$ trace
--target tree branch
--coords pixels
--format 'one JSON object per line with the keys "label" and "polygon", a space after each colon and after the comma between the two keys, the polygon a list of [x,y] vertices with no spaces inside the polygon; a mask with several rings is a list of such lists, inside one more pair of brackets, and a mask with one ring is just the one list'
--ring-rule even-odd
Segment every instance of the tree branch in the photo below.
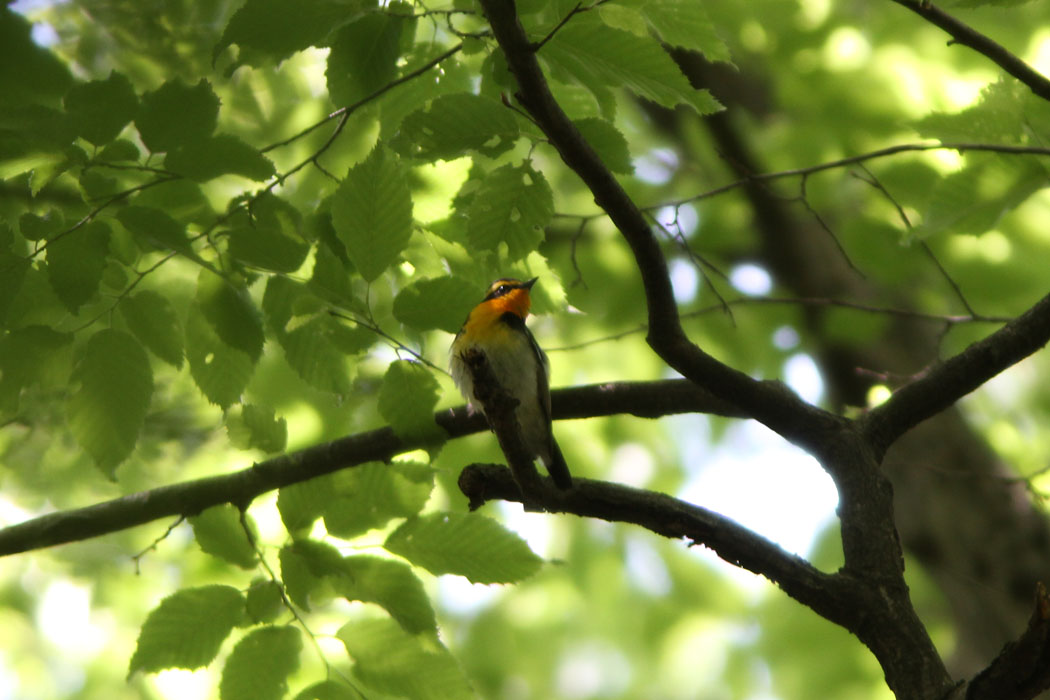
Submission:
{"label": "tree branch", "polygon": [[1047,295],[1025,312],[1001,328],[897,391],[888,401],[872,410],[861,419],[860,426],[879,458],[896,439],[921,422],[945,409],[1001,372],[1042,348],[1050,341],[1050,295]]}
{"label": "tree branch", "polygon": [[520,88],[516,97],[529,112],[565,162],[587,185],[599,206],[606,211],[630,247],[640,271],[647,301],[649,329],[647,340],[655,352],[674,369],[725,401],[738,405],[747,413],[791,441],[811,451],[820,451],[822,435],[839,427],[839,419],[804,402],[782,384],[758,381],[720,362],[690,342],[682,329],[670,282],[666,261],[645,217],[557,103],[550,91],[528,36],[518,20],[512,0],[481,0],[481,5]]}
{"label": "tree branch", "polygon": [[[238,472],[169,485],[77,509],[52,513],[0,529],[0,556],[8,555],[91,538],[168,517],[193,515],[213,506],[228,503],[244,507],[262,493],[367,462],[388,460],[398,454],[424,446],[423,441],[401,441],[389,427],[350,436],[261,462]],[[737,411],[686,380],[613,383],[552,390],[552,412],[555,419],[565,419],[608,416],[623,413],[650,418],[679,413],[702,412],[720,415],[740,415]],[[483,416],[469,412],[464,405],[435,413],[435,420],[453,439],[488,429]]]}
{"label": "tree branch", "polygon": [[996,42],[930,3],[920,0],[892,0],[898,4],[912,11],[943,30],[952,36],[952,42],[967,46],[988,58],[1010,75],[1016,78],[1029,87],[1032,92],[1043,99],[1050,101],[1050,81],[1018,57]]}

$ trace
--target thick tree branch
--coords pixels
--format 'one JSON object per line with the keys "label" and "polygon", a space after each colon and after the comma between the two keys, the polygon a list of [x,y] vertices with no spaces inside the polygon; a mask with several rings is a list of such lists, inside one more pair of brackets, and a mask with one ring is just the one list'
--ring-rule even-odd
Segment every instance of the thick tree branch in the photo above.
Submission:
{"label": "thick tree branch", "polygon": [[684,334],[671,288],[666,261],[646,218],[554,99],[537,60],[533,44],[518,20],[512,0],[482,0],[481,4],[520,89],[516,96],[545,134],[565,162],[584,182],[591,191],[597,204],[606,211],[632,250],[640,272],[647,300],[649,328],[648,341],[655,352],[673,368],[726,401],[738,405],[750,415],[793,442],[813,451],[820,450],[822,435],[839,427],[839,419],[805,403],[783,385],[773,382],[760,382],[720,362],[693,344]]}
{"label": "thick tree branch", "polygon": [[921,422],[945,409],[1001,372],[1045,346],[1050,340],[1050,295],[1047,295],[1024,313],[994,333],[975,343],[962,352],[930,370],[926,375],[902,387],[886,402],[868,413],[861,421],[862,428],[880,459],[890,445],[904,433]]}
{"label": "thick tree branch", "polygon": [[[370,461],[385,461],[400,453],[424,446],[422,442],[400,440],[389,427],[347,437],[268,460],[238,472],[160,487],[83,508],[53,513],[0,529],[0,556],[13,554],[86,539],[169,517],[194,515],[212,506],[229,503],[245,506],[262,493]],[[624,413],[651,418],[677,413],[706,412],[722,415],[739,415],[736,411],[684,379],[652,382],[612,383],[560,389],[552,392],[552,412],[556,419],[595,417]],[[482,415],[469,413],[464,405],[435,413],[435,420],[453,439],[487,429]]]}
{"label": "thick tree branch", "polygon": [[967,46],[988,58],[1010,75],[1016,78],[1029,87],[1034,94],[1045,100],[1050,100],[1050,81],[1045,77],[1001,45],[930,3],[919,0],[892,0],[898,4],[912,11],[943,30],[952,36],[952,42]]}
{"label": "thick tree branch", "polygon": [[979,674],[969,683],[964,696],[967,700],[1029,700],[1050,687],[1050,598],[1044,585],[1038,584],[1035,607],[1026,630],[1017,640],[1006,645],[990,666]]}
{"label": "thick tree branch", "polygon": [[[708,547],[729,563],[764,576],[781,587],[787,594],[829,619],[842,619],[849,614],[840,577],[819,571],[802,558],[784,551],[777,545],[726,517],[662,493],[637,489],[615,483],[579,478],[575,478],[573,490],[547,489],[543,507],[551,513],[568,513],[583,517],[636,524],[666,537],[685,540]],[[500,464],[471,464],[464,469],[458,482],[474,510],[490,500],[522,502],[523,497],[511,472]]]}

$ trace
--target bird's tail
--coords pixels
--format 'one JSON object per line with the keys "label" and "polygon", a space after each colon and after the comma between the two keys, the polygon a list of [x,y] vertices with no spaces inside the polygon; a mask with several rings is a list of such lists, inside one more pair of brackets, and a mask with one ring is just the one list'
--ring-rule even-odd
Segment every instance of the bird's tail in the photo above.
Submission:
{"label": "bird's tail", "polygon": [[559,447],[556,441],[552,439],[551,442],[550,458],[549,462],[545,462],[545,466],[557,487],[563,490],[567,490],[572,488],[572,479],[566,463]]}

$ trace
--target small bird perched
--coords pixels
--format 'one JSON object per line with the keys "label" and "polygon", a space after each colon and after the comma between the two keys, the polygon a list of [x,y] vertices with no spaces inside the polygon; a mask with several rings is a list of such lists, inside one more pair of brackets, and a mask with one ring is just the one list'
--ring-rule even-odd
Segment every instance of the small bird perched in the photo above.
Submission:
{"label": "small bird perched", "polygon": [[525,281],[502,277],[491,284],[484,299],[471,311],[451,346],[450,370],[454,382],[471,405],[476,406],[472,374],[463,356],[470,348],[483,352],[495,377],[504,391],[519,402],[515,412],[523,443],[530,455],[541,460],[557,486],[562,489],[572,488],[572,479],[552,432],[548,371],[550,363],[524,323],[531,305],[530,290],[538,278]]}

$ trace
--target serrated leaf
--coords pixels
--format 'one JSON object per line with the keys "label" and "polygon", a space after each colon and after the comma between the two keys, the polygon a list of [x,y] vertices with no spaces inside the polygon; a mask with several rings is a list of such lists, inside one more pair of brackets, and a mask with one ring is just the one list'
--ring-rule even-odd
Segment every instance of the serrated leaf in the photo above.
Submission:
{"label": "serrated leaf", "polygon": [[272,408],[253,404],[243,404],[238,412],[236,409],[227,412],[226,425],[232,444],[241,449],[258,449],[268,453],[283,452],[287,441],[287,425],[284,418],[277,418]]}
{"label": "serrated leaf", "polygon": [[402,562],[365,555],[344,557],[341,572],[335,584],[336,590],[347,599],[375,603],[384,608],[407,632],[414,633],[437,630],[434,613],[421,581],[415,576],[410,567]]}
{"label": "serrated leaf", "polygon": [[166,152],[193,141],[200,141],[210,136],[216,127],[219,107],[219,100],[207,80],[201,79],[195,86],[187,86],[180,79],[176,78],[166,82],[156,90],[144,94],[135,120],[136,126],[143,141],[151,152]]}
{"label": "serrated leaf", "polygon": [[153,375],[146,352],[134,337],[121,331],[106,329],[94,334],[77,353],[72,376],[76,388],[67,400],[67,413],[70,429],[80,445],[93,457],[98,467],[108,474],[131,453],[138,439],[153,392]]}
{"label": "serrated leaf", "polygon": [[238,642],[225,663],[220,684],[220,700],[279,700],[284,697],[288,689],[288,676],[298,669],[302,642],[301,633],[297,628],[289,626],[267,626],[252,631]]}
{"label": "serrated leaf", "polygon": [[278,272],[293,272],[301,266],[309,251],[309,246],[300,233],[301,219],[294,208],[273,196],[262,196],[253,208],[255,215],[251,223],[232,228],[228,233],[231,255],[248,265]]}
{"label": "serrated leaf", "polygon": [[257,149],[228,133],[186,142],[170,150],[164,160],[164,168],[199,182],[204,182],[226,174],[235,174],[257,181],[266,180],[276,172],[273,163]]}
{"label": "serrated leaf", "polygon": [[403,30],[411,36],[415,23],[383,12],[371,12],[344,26],[335,33],[327,63],[326,75],[329,93],[334,103],[341,105],[350,105],[368,96],[395,78],[397,71],[397,61],[400,55],[400,44]]}
{"label": "serrated leaf", "polygon": [[138,105],[138,100],[130,81],[123,75],[113,70],[106,80],[98,80],[75,85],[65,94],[64,106],[80,136],[97,146],[107,143],[115,139],[125,125],[134,118]]}
{"label": "serrated leaf", "polygon": [[[72,343],[73,335],[68,333],[61,333],[43,325],[30,325],[0,336],[0,416],[12,416],[18,411],[20,395],[24,388],[42,380],[51,369],[52,359],[58,352]],[[68,358],[63,364],[68,374]],[[64,381],[67,375],[58,381]]]}
{"label": "serrated leaf", "polygon": [[199,275],[196,296],[197,304],[214,331],[225,344],[246,354],[254,361],[258,360],[265,341],[261,315],[245,289],[224,278],[203,270]]}
{"label": "serrated leaf", "polygon": [[277,506],[285,528],[294,536],[305,532],[318,518],[322,517],[329,503],[338,497],[333,488],[333,476],[326,475],[281,488],[278,495]]}
{"label": "serrated leaf", "polygon": [[391,363],[386,372],[379,392],[378,409],[383,418],[388,421],[396,434],[404,439],[417,438],[421,436],[436,437],[441,433],[434,421],[433,411],[438,399],[439,388],[437,381],[426,368],[415,362],[399,360]]}
{"label": "serrated leaf", "polygon": [[684,105],[690,106],[701,116],[720,110],[718,102],[707,91],[694,89],[657,40],[605,26],[597,16],[582,15],[565,25],[543,48],[539,56],[548,62],[557,75],[565,75],[594,91],[596,86],[625,87],[642,97],[668,108]]}
{"label": "serrated leaf", "polygon": [[352,538],[374,528],[383,527],[393,518],[414,516],[423,508],[433,489],[433,471],[421,465],[401,463],[386,464],[372,463],[362,465],[340,474],[336,483],[330,483],[327,497],[315,498],[314,505],[320,505],[328,532],[338,537]]}
{"label": "serrated leaf", "polygon": [[408,243],[412,230],[412,199],[405,172],[397,156],[380,145],[363,161],[352,168],[333,196],[331,207],[333,225],[339,241],[345,246],[347,254],[355,267],[365,280],[374,281],[384,270],[395,262]]}
{"label": "serrated leaf", "polygon": [[281,587],[278,582],[268,579],[256,579],[249,588],[246,595],[246,613],[251,620],[257,623],[270,623],[285,610]]}
{"label": "serrated leaf", "polygon": [[365,619],[346,624],[336,633],[355,663],[354,672],[369,686],[383,693],[415,700],[467,700],[476,697],[459,665],[441,642],[431,635],[410,635],[391,619]]}
{"label": "serrated leaf", "polygon": [[533,575],[542,566],[542,559],[531,551],[525,541],[496,521],[476,513],[435,513],[407,520],[389,536],[384,544],[386,549],[437,575],[452,573],[464,576],[473,583],[512,583]]}
{"label": "serrated leaf", "polygon": [[205,267],[211,269],[211,266],[198,256],[192,247],[186,232],[186,227],[166,212],[158,208],[134,205],[123,208],[115,216],[125,228],[134,236],[145,241],[150,245],[159,249],[175,251]]}
{"label": "serrated leaf", "polygon": [[307,687],[297,694],[294,700],[365,700],[363,696],[350,686],[340,681],[334,680],[325,680]]}
{"label": "serrated leaf", "polygon": [[485,178],[473,199],[468,210],[467,237],[471,247],[480,250],[496,250],[500,242],[506,242],[509,261],[520,260],[536,249],[544,236],[543,227],[548,224],[553,214],[553,195],[543,175],[526,163],[520,166],[506,165],[492,172]]}
{"label": "serrated leaf", "polygon": [[474,94],[462,93],[438,96],[427,108],[418,110],[404,118],[397,141],[398,149],[403,155],[428,160],[453,160],[473,150],[493,158],[512,148],[519,135],[519,127],[510,109],[495,100]]}
{"label": "serrated leaf", "polygon": [[1047,170],[1037,161],[1030,158],[1017,158],[1003,159],[994,156],[969,163],[964,169],[946,176],[934,188],[931,201],[918,234],[926,236],[943,231],[968,234],[981,234],[995,226],[1000,218],[1047,184]]}
{"label": "serrated leaf", "polygon": [[220,338],[197,304],[190,307],[186,325],[186,355],[191,375],[208,400],[223,408],[238,402],[254,371],[255,359],[246,352],[228,345]]}
{"label": "serrated leaf", "polygon": [[159,358],[177,368],[181,368],[183,360],[183,334],[182,325],[171,302],[162,294],[149,290],[145,290],[123,299],[118,308],[129,329],[143,345]]}
{"label": "serrated leaf", "polygon": [[183,589],[164,599],[148,616],[139,634],[137,646],[129,666],[129,677],[137,671],[154,672],[169,668],[197,669],[208,665],[215,657],[221,645],[244,613],[244,598],[240,592],[230,586],[210,585],[197,588]]}
{"label": "serrated leaf", "polygon": [[103,162],[116,162],[137,161],[140,156],[138,148],[134,143],[126,139],[118,139],[107,144],[99,154],[97,159]]}
{"label": "serrated leaf", "polygon": [[[283,0],[249,0],[231,16],[214,51],[216,57],[229,45],[236,44],[243,48],[253,49],[271,60],[279,60],[311,46],[320,46],[332,29],[353,18],[358,8],[364,3],[341,0],[299,0],[293,4]],[[249,61],[258,66],[262,61]]]}
{"label": "serrated leaf", "polygon": [[65,220],[61,209],[52,208],[43,216],[30,212],[23,213],[19,218],[19,227],[21,235],[28,240],[35,241],[46,239],[62,231],[66,228]]}
{"label": "serrated leaf", "polygon": [[[229,504],[223,504],[209,508],[197,515],[189,518],[196,539],[202,551],[246,569],[254,568],[257,559],[256,554],[240,521],[240,510]],[[254,531],[254,524],[248,515],[246,517],[250,528]]]}
{"label": "serrated leaf", "polygon": [[110,232],[109,226],[103,221],[95,220],[68,234],[48,242],[46,251],[48,279],[57,296],[71,312],[76,313],[82,304],[91,299],[97,292],[106,263]]}
{"label": "serrated leaf", "polygon": [[281,577],[289,597],[296,605],[308,611],[317,600],[327,600],[336,595],[331,583],[331,577],[339,577],[343,558],[335,548],[328,544],[302,538],[281,549],[279,556],[281,567]]}
{"label": "serrated leaf", "polygon": [[607,167],[613,172],[628,175],[634,173],[634,168],[626,139],[612,123],[600,118],[587,118],[573,122],[586,141],[591,145]]}
{"label": "serrated leaf", "polygon": [[479,293],[475,286],[460,278],[451,276],[414,282],[402,289],[395,298],[393,305],[393,315],[401,322],[420,330],[440,329],[450,333],[455,333],[477,301]]}
{"label": "serrated leaf", "polygon": [[728,47],[718,34],[703,4],[689,0],[618,0],[619,3],[640,13],[664,43],[687,50],[700,52],[711,62],[731,62],[731,57]]}

